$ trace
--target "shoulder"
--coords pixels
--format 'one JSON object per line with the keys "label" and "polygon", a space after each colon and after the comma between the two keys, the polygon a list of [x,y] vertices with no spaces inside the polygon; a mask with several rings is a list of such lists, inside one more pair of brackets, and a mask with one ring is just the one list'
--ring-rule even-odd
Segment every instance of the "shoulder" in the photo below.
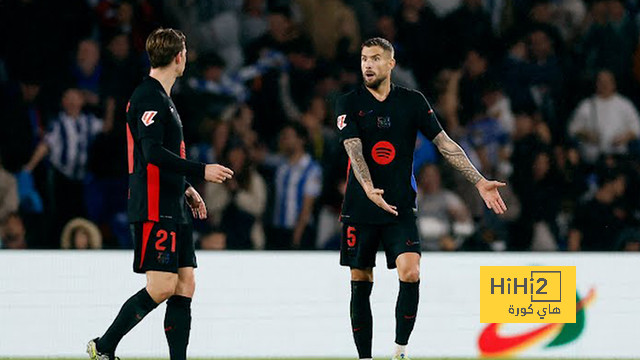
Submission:
{"label": "shoulder", "polygon": [[624,106],[624,107],[636,109],[635,108],[633,104],[630,99],[626,97],[618,94],[619,95],[614,95],[616,96],[616,100]]}
{"label": "shoulder", "polygon": [[337,98],[337,102],[340,103],[345,104],[355,100],[359,97],[361,96],[361,92],[359,88],[358,88],[345,93],[344,93]]}
{"label": "shoulder", "polygon": [[163,101],[162,95],[160,93],[157,88],[153,86],[148,80],[144,80],[141,84],[137,86],[132,95],[130,101],[133,106],[141,104],[147,104],[162,103]]}
{"label": "shoulder", "polygon": [[418,90],[408,88],[401,86],[395,85],[395,89],[394,89],[401,98],[406,99],[413,102],[420,103],[425,103],[427,102],[426,98],[423,93]]}

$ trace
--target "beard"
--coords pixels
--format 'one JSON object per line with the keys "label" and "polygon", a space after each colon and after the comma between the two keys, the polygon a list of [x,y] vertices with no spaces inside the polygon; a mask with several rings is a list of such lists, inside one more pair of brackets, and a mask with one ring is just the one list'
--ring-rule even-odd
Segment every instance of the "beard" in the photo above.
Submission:
{"label": "beard", "polygon": [[378,89],[383,81],[385,80],[385,77],[377,77],[370,81],[367,81],[365,78],[364,82],[365,86],[371,89]]}

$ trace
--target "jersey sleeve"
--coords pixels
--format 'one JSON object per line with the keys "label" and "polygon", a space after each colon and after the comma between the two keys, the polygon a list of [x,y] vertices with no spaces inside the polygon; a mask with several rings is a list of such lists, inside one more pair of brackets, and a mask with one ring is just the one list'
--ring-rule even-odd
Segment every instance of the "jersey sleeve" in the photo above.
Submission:
{"label": "jersey sleeve", "polygon": [[339,139],[341,143],[345,140],[351,138],[356,138],[360,137],[360,133],[354,114],[348,101],[348,97],[349,96],[345,95],[338,98],[335,108],[336,119],[336,123],[338,130]]}
{"label": "jersey sleeve", "polygon": [[137,127],[138,131],[138,136],[143,154],[147,162],[155,165],[162,169],[184,175],[202,179],[204,178],[205,164],[186,160],[168,150],[163,146],[164,130],[167,115],[164,113],[159,105],[147,104],[142,104],[136,114],[136,121],[140,122]]}
{"label": "jersey sleeve", "polygon": [[443,129],[436,116],[434,111],[424,95],[417,91],[417,96],[418,122],[418,127],[421,133],[425,136],[430,140],[433,140]]}

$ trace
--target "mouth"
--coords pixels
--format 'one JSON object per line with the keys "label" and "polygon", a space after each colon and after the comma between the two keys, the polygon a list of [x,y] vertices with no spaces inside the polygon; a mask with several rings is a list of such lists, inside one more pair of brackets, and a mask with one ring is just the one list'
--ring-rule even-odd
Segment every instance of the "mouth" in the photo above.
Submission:
{"label": "mouth", "polygon": [[366,71],[364,74],[364,76],[365,80],[370,81],[375,79],[375,73],[371,71]]}

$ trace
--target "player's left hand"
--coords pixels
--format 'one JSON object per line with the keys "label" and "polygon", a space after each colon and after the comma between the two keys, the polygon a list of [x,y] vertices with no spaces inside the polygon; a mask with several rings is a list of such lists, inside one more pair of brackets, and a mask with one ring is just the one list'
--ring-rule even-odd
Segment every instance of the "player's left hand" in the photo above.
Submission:
{"label": "player's left hand", "polygon": [[203,200],[199,193],[191,186],[185,192],[186,199],[189,206],[192,212],[194,218],[201,219],[207,219],[207,209]]}
{"label": "player's left hand", "polygon": [[498,191],[498,187],[502,187],[507,185],[501,182],[495,181],[491,181],[484,179],[482,179],[475,185],[479,192],[487,207],[492,210],[497,214],[503,214],[507,209],[505,204]]}

